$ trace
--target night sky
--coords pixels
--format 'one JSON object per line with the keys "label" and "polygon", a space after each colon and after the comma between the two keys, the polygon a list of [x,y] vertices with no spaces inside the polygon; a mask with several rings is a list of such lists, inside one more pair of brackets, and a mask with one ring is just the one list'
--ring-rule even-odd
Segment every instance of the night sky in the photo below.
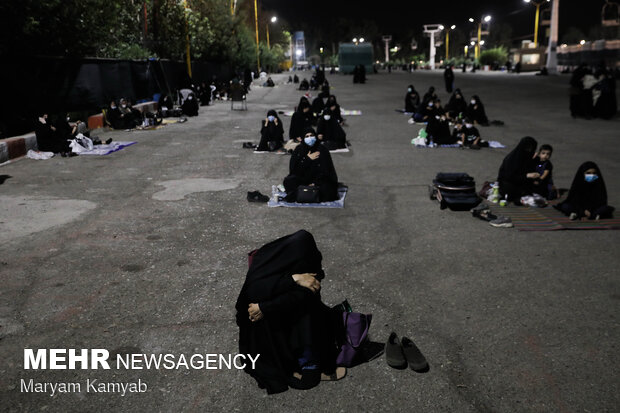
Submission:
{"label": "night sky", "polygon": [[[285,18],[293,31],[308,25],[324,27],[326,21],[321,17],[328,13],[340,16],[351,16],[357,19],[366,19],[373,20],[384,34],[403,35],[412,30],[422,32],[422,25],[436,23],[466,26],[468,18],[491,14],[495,22],[509,23],[512,27],[514,37],[524,36],[533,33],[535,7],[520,0],[480,0],[476,1],[436,0],[421,1],[417,0],[383,0],[374,2],[346,0],[259,0],[262,9]],[[606,0],[560,0],[560,22],[559,35],[561,40],[563,32],[571,26],[577,27],[587,34],[592,25],[600,25],[602,7]],[[351,39],[339,39],[344,42]]]}

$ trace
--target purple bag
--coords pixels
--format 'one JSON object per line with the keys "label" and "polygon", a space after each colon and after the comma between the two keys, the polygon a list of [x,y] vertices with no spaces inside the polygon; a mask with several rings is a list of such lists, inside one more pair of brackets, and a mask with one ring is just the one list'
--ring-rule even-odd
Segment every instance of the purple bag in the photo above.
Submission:
{"label": "purple bag", "polygon": [[353,312],[342,312],[343,324],[343,330],[340,341],[340,350],[336,360],[337,366],[351,367],[364,361],[365,362],[361,348],[368,339],[368,333],[372,318],[372,314],[364,314]]}

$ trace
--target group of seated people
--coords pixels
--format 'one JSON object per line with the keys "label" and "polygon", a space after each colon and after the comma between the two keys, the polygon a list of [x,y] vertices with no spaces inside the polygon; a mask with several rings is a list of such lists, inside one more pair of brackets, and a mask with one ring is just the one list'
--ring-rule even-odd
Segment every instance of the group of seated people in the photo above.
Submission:
{"label": "group of seated people", "polygon": [[[499,169],[498,178],[500,196],[507,201],[520,205],[522,197],[534,194],[538,194],[549,200],[557,198],[558,194],[553,182],[553,166],[550,160],[553,149],[550,145],[542,145],[537,152],[537,141],[533,138],[528,136],[521,139],[519,143],[504,159]],[[593,162],[589,161],[583,163],[578,169],[573,181],[566,199],[554,207],[562,212],[573,220],[585,218],[592,220],[611,218],[614,208],[607,204],[607,195],[605,183],[600,168]]]}
{"label": "group of seated people", "polygon": [[305,96],[301,97],[298,105],[292,117],[289,132],[289,138],[300,142],[307,127],[317,126],[318,140],[330,150],[346,148],[346,134],[343,128],[344,120],[341,114],[341,110],[335,95],[325,95],[328,91],[324,91],[310,103],[309,99]]}
{"label": "group of seated people", "polygon": [[467,118],[474,124],[488,127],[489,123],[483,104],[478,95],[473,95],[469,102],[466,102],[463,94],[459,88],[454,90],[447,105],[442,108],[441,101],[437,95],[432,85],[421,99],[413,85],[409,85],[405,97],[405,112],[413,114],[409,123],[422,122],[426,122],[436,116],[444,116],[450,121]]}
{"label": "group of seated people", "polygon": [[107,123],[114,129],[132,129],[143,124],[144,118],[142,113],[137,109],[133,108],[131,102],[125,98],[121,98],[117,104],[115,100],[111,101],[105,116]]}
{"label": "group of seated people", "polygon": [[[35,125],[35,133],[38,150],[42,152],[51,152],[55,154],[59,154],[64,157],[77,155],[72,150],[70,144],[73,140],[79,137],[86,137],[90,138],[90,132],[86,123],[80,120],[72,122],[68,113],[64,113],[56,117],[56,121],[52,121],[48,113],[42,111],[39,115]],[[91,140],[94,145],[102,144],[98,137],[92,137]],[[111,137],[104,143],[108,144],[112,142]]]}

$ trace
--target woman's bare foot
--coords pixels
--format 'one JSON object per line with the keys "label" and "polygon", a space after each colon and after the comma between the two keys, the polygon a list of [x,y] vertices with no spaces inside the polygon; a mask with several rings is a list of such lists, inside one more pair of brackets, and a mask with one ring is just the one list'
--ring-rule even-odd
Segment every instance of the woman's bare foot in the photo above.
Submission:
{"label": "woman's bare foot", "polygon": [[347,371],[346,367],[337,367],[333,374],[328,375],[324,373],[321,374],[321,381],[336,381],[340,380],[346,376],[347,372]]}

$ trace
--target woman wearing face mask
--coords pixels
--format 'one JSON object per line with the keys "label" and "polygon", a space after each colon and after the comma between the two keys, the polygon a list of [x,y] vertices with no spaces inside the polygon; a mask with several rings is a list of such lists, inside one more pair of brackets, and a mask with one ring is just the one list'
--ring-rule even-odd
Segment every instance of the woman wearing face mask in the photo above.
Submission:
{"label": "woman wearing face mask", "polygon": [[199,105],[198,104],[197,100],[195,97],[194,93],[190,93],[186,99],[184,101],[181,107],[183,112],[186,116],[198,116]]}
{"label": "woman wearing face mask", "polygon": [[567,215],[573,220],[585,218],[592,220],[597,220],[603,218],[611,218],[614,208],[607,204],[607,195],[605,183],[599,168],[594,162],[589,161],[582,164],[579,168],[574,178],[566,200],[554,207]]}
{"label": "woman wearing face mask", "polygon": [[344,119],[342,118],[340,105],[337,102],[336,96],[334,95],[330,95],[327,100],[326,106],[331,112],[331,116],[335,118],[338,122],[340,124],[344,124]]}
{"label": "woman wearing face mask", "polygon": [[316,132],[310,127],[305,130],[303,141],[294,151],[291,157],[289,168],[289,174],[284,180],[283,184],[287,193],[286,202],[295,202],[297,195],[297,189],[300,185],[315,186],[319,188],[320,197],[319,202],[332,201],[338,199],[338,178],[328,149],[317,142]]}
{"label": "woman wearing face mask", "polygon": [[312,126],[312,115],[310,109],[310,105],[307,100],[300,100],[300,102],[295,113],[292,115],[291,122],[289,132],[289,138],[300,142],[303,136],[304,132],[307,128]]}
{"label": "woman wearing face mask", "polygon": [[474,95],[470,101],[466,111],[466,116],[471,119],[475,123],[484,126],[489,126],[489,122],[486,114],[484,106],[478,96]]}
{"label": "woman wearing face mask", "polygon": [[531,195],[533,192],[533,180],[540,178],[540,174],[536,172],[529,172],[537,146],[537,141],[533,138],[528,136],[521,139],[517,146],[505,157],[500,167],[497,180],[499,183],[499,191],[501,196],[509,201],[513,202],[517,205],[520,205],[520,200],[522,196]]}
{"label": "woman wearing face mask", "polygon": [[281,120],[279,118],[275,110],[269,110],[266,118],[261,123],[261,139],[256,151],[276,151],[283,147],[283,138],[284,132]]}
{"label": "woman wearing face mask", "polygon": [[114,100],[112,100],[105,114],[105,118],[107,123],[114,129],[126,129],[124,120],[119,109]]}
{"label": "woman wearing face mask", "polygon": [[325,109],[318,121],[317,130],[318,138],[321,143],[330,150],[346,148],[346,134],[337,120],[332,114],[331,110]]}
{"label": "woman wearing face mask", "polygon": [[410,113],[415,113],[417,109],[420,104],[420,97],[413,85],[410,84],[407,89],[407,92],[405,96],[405,112]]}

